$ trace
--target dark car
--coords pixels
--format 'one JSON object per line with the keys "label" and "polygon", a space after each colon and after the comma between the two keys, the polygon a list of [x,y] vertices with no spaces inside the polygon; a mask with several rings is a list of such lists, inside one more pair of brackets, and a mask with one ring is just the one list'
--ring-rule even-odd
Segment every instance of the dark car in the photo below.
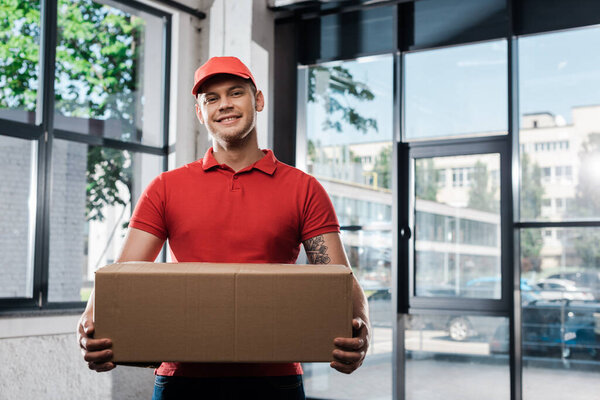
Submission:
{"label": "dark car", "polygon": [[[524,305],[522,309],[522,348],[524,357],[531,356],[554,357],[568,358],[575,355],[579,356],[586,355],[590,357],[600,357],[600,335],[594,332],[597,324],[595,316],[600,310],[600,303],[594,302],[572,301],[567,300],[547,301],[537,300]],[[499,326],[490,341],[490,353],[508,353],[508,330]]]}

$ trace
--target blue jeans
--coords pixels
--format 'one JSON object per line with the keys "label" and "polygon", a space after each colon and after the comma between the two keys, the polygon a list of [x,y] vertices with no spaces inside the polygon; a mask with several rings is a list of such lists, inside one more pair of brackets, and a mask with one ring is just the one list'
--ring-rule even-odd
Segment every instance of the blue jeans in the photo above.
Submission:
{"label": "blue jeans", "polygon": [[298,400],[306,400],[301,375],[291,375],[289,376],[249,377],[196,378],[173,376],[156,376],[152,400],[191,399],[228,400],[247,399]]}

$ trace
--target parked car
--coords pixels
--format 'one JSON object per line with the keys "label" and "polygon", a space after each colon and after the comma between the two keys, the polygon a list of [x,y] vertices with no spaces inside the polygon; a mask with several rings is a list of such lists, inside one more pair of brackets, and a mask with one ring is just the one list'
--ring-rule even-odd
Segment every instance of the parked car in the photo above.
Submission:
{"label": "parked car", "polygon": [[[463,313],[453,313],[455,314],[431,315],[422,314],[411,316],[409,329],[439,330],[445,332],[449,338],[455,341],[478,340],[488,341],[498,327],[505,325],[502,318],[483,316],[467,315]],[[501,283],[499,275],[491,277],[481,277],[470,280],[460,289],[461,297],[476,298],[493,298],[497,299],[501,298]],[[533,288],[522,277],[520,284],[523,302],[527,303],[534,300],[537,300],[537,296],[533,293]],[[450,296],[443,292],[434,292],[430,289],[427,294],[434,297],[456,297],[455,291]]]}
{"label": "parked car", "polygon": [[[600,310],[600,303],[596,302],[561,300],[537,300],[523,306],[522,311],[522,348],[524,356],[560,357],[565,358],[583,355],[600,358],[600,336],[595,330],[596,325],[595,316]],[[508,330],[504,327],[498,327],[489,343],[491,353],[508,353]]]}
{"label": "parked car", "polygon": [[556,274],[548,276],[548,278],[553,279],[566,279],[575,282],[577,286],[589,288],[594,296],[595,300],[600,300],[600,272],[594,271],[585,270],[583,271],[579,271],[563,272]]}
{"label": "parked car", "polygon": [[594,300],[594,296],[590,288],[578,286],[576,282],[566,279],[561,279],[549,278],[547,279],[543,279],[537,282],[533,287],[533,289],[540,298],[544,300],[571,300],[592,301]]}
{"label": "parked car", "polygon": [[453,314],[421,314],[411,315],[407,328],[413,330],[428,330],[439,331],[451,339],[460,342],[468,340],[472,340],[487,341],[494,333],[499,324],[503,324],[504,319],[490,316],[465,315],[464,313],[455,313]]}

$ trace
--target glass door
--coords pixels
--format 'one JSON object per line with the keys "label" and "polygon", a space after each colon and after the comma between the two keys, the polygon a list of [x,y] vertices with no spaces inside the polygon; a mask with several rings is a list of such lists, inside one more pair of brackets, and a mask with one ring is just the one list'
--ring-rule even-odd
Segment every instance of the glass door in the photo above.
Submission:
{"label": "glass door", "polygon": [[[421,146],[410,149],[411,179],[411,203],[410,212],[412,236],[410,240],[409,287],[409,310],[404,319],[405,399],[435,399],[442,392],[446,399],[479,399],[484,389],[486,399],[510,400],[509,327],[507,253],[503,251],[507,227],[503,219],[503,210],[507,197],[506,189],[502,184],[502,172],[506,167],[504,142],[491,141],[483,144],[477,143],[446,144],[442,146]],[[484,388],[494,387],[493,392]]]}

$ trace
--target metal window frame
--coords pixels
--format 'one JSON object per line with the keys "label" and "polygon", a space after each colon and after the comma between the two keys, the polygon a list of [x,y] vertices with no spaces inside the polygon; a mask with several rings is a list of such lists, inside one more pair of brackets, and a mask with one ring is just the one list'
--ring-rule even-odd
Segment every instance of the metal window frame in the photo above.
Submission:
{"label": "metal window frame", "polygon": [[[518,38],[531,35],[542,34],[580,28],[598,23],[571,18],[568,23],[557,28],[543,29],[523,26],[522,13],[527,9],[543,14],[543,7],[565,7],[569,0],[558,0],[549,6],[542,0],[527,0],[531,3],[537,3],[536,7],[523,7],[520,0],[506,0],[507,25],[505,35],[497,39],[507,39],[508,72],[507,88],[508,94],[508,134],[498,138],[484,137],[436,142],[432,140],[406,143],[400,139],[404,130],[404,111],[401,106],[405,102],[401,77],[403,68],[403,55],[408,48],[410,24],[406,17],[411,5],[412,0],[396,2],[396,64],[394,101],[396,146],[394,146],[393,161],[396,174],[393,180],[394,193],[399,193],[394,199],[393,217],[397,225],[394,233],[394,257],[397,267],[393,271],[396,291],[392,295],[396,310],[393,338],[394,342],[392,392],[394,399],[406,399],[405,367],[403,314],[409,311],[409,288],[403,284],[402,279],[408,280],[408,239],[411,233],[408,229],[409,206],[407,192],[400,192],[400,188],[410,187],[409,165],[409,152],[414,148],[465,142],[490,142],[503,148],[501,184],[508,200],[502,203],[503,243],[506,256],[503,262],[509,265],[503,272],[506,284],[503,290],[503,311],[479,310],[487,314],[498,314],[509,318],[509,342],[510,400],[521,400],[523,395],[521,328],[520,265],[520,231],[527,228],[562,227],[600,227],[600,218],[589,220],[573,220],[558,222],[525,221],[520,219],[520,166],[519,119]],[[323,15],[361,9],[362,4],[319,11],[313,2],[305,17],[299,7],[287,10],[280,8],[281,22],[300,24],[302,18],[317,18]],[[292,132],[288,137],[293,143],[297,138],[295,118],[292,124],[282,122],[280,127]],[[373,55],[368,53],[315,61],[319,63]],[[300,65],[298,42],[303,38],[296,38],[296,64]],[[285,93],[276,93],[276,102],[285,101]],[[494,39],[475,40],[450,45],[467,44]],[[372,6],[389,5],[394,2],[376,2]],[[594,0],[585,0],[581,5],[590,4]],[[301,110],[303,105],[299,105],[293,109]],[[302,119],[297,114],[296,119]]]}
{"label": "metal window frame", "polygon": [[512,259],[509,255],[509,243],[512,239],[510,234],[512,220],[508,214],[511,199],[507,174],[510,169],[510,161],[509,148],[506,135],[465,139],[410,143],[409,160],[410,178],[408,182],[410,204],[409,227],[414,227],[415,210],[414,189],[415,181],[414,164],[413,160],[422,158],[499,153],[500,157],[500,209],[501,241],[501,299],[438,297],[427,297],[415,295],[416,281],[416,275],[414,259],[414,240],[410,241],[409,262],[409,313],[418,313],[427,310],[437,310],[443,313],[456,311],[471,312],[483,314],[509,316],[509,307],[510,268]]}
{"label": "metal window frame", "polygon": [[[172,18],[170,14],[134,0],[112,0],[116,3],[145,12],[163,19],[163,37],[164,43],[162,59],[163,77],[162,113],[163,117],[162,132],[163,146],[159,147],[95,136],[67,130],[54,128],[54,92],[57,31],[57,2],[53,0],[39,0],[41,8],[40,19],[41,26],[40,45],[40,71],[36,111],[36,124],[31,124],[0,118],[0,135],[24,139],[37,142],[38,149],[37,170],[36,227],[34,243],[33,293],[31,298],[22,297],[0,298],[0,316],[13,315],[30,315],[42,313],[77,313],[82,311],[86,302],[48,302],[49,268],[50,213],[52,165],[52,145],[54,138],[58,139],[140,153],[162,156],[162,169],[166,171],[168,167],[168,156],[174,149],[169,144],[170,77],[172,25]],[[166,254],[163,250],[163,262]],[[204,17],[196,15],[199,19]]]}

